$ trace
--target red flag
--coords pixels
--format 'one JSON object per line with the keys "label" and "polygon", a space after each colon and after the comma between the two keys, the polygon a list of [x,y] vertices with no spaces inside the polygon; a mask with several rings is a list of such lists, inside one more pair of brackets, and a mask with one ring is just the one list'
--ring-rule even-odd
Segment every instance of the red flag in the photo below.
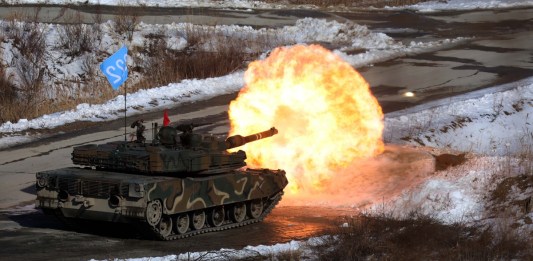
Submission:
{"label": "red flag", "polygon": [[164,126],[168,126],[170,123],[170,119],[169,119],[167,110],[165,108],[164,113],[163,127]]}

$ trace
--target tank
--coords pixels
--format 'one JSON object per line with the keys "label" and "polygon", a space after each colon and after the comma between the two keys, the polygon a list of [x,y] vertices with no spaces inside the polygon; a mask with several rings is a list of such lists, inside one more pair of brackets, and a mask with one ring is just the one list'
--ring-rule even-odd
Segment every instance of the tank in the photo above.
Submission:
{"label": "tank", "polygon": [[36,207],[42,209],[44,213],[56,215],[65,221],[88,220],[127,223],[135,224],[146,236],[163,240],[172,240],[209,232],[229,229],[262,221],[281,199],[284,189],[288,182],[283,170],[245,168],[246,153],[241,150],[230,152],[228,150],[278,134],[275,128],[247,136],[236,135],[223,139],[210,135],[199,135],[192,130],[199,125],[188,124],[175,127],[165,126],[153,133],[154,139],[148,142],[143,137],[135,141],[118,141],[98,145],[92,144],[74,147],[72,154],[73,163],[80,166],[40,172],[36,173],[36,186],[37,192]]}

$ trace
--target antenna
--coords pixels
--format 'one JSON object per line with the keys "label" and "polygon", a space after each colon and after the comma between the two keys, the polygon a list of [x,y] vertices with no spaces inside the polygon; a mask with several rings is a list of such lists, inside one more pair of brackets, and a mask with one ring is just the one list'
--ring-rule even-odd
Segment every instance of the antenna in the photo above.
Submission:
{"label": "antenna", "polygon": [[156,122],[152,123],[152,144],[156,144],[157,135],[158,129],[158,124],[159,123]]}

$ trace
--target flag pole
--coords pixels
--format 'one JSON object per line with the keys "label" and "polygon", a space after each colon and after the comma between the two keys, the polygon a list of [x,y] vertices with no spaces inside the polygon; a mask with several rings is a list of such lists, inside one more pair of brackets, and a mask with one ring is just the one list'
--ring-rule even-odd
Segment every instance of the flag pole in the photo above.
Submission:
{"label": "flag pole", "polygon": [[127,107],[126,103],[127,101],[126,97],[127,93],[126,91],[127,87],[127,83],[125,81],[124,86],[124,104],[125,102],[124,109],[124,141],[127,142],[127,111]]}
{"label": "flag pole", "polygon": [[128,75],[127,74],[127,52],[126,50],[126,54],[124,57],[124,66],[125,70],[123,70],[122,78],[124,79],[124,129],[124,140],[126,144],[127,142],[127,79]]}
{"label": "flag pole", "polygon": [[124,139],[127,143],[127,85],[125,82],[127,78],[127,55],[128,51],[126,46],[123,47],[106,59],[100,64],[100,68],[103,73],[104,74],[114,90],[119,90],[119,86],[123,84],[124,92],[124,123],[125,127],[124,132]]}

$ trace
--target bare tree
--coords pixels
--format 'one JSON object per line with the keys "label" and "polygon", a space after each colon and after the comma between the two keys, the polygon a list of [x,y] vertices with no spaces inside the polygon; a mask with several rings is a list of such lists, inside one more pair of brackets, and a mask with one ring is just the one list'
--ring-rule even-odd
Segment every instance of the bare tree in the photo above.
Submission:
{"label": "bare tree", "polygon": [[118,34],[122,35],[126,35],[127,40],[130,41],[132,40],[133,34],[139,22],[139,17],[135,12],[135,8],[122,4],[119,8],[119,13],[116,15],[114,20],[115,24],[115,28]]}
{"label": "bare tree", "polygon": [[72,17],[67,18],[68,23],[62,26],[58,27],[59,39],[59,47],[67,50],[67,55],[72,56],[79,56],[87,52],[92,52],[94,48],[95,41],[97,37],[94,27],[83,23],[83,17],[79,11]]}

